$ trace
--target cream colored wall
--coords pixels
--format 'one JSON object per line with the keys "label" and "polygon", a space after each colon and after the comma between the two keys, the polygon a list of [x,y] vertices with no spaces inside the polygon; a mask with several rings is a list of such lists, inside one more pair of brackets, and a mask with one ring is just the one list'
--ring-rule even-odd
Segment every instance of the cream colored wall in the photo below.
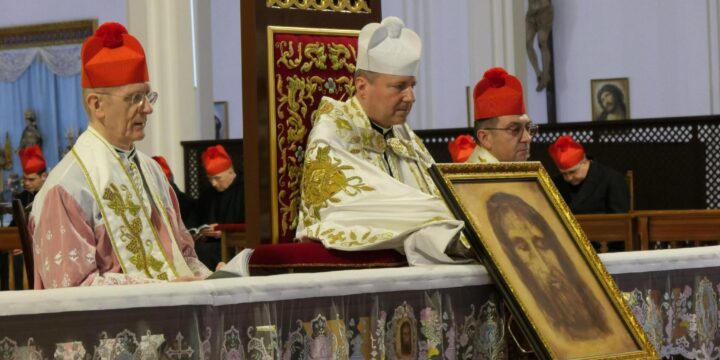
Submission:
{"label": "cream colored wall", "polygon": [[[634,117],[720,114],[720,0],[691,1],[671,0],[660,2],[653,0],[587,2],[572,0],[554,0],[556,18],[554,26],[558,116],[560,122],[588,120],[590,104],[589,81],[593,78],[625,76],[630,78],[632,112]],[[138,146],[149,154],[162,154],[168,158],[178,180],[182,180],[182,155],[179,141],[212,138],[212,101],[229,100],[232,138],[242,136],[240,53],[239,48],[239,7],[233,0],[195,1],[196,57],[192,56],[190,0],[63,0],[26,0],[21,2],[1,1],[0,27],[88,18],[125,23],[142,40],[148,53],[153,86],[160,91],[160,98],[150,122],[149,137]],[[535,93],[534,73],[527,63],[524,47],[524,1],[486,0],[388,0],[383,2],[383,14],[399,16],[422,36],[425,53],[421,65],[417,105],[410,117],[410,124],[417,129],[467,126],[466,88],[472,88],[488,67],[503,66],[522,79],[525,85],[528,110],[536,122],[546,122],[545,93]],[[193,75],[194,63],[197,67],[197,86]]]}
{"label": "cream colored wall", "polygon": [[[128,0],[128,29],[144,44],[152,86],[160,95],[146,128],[147,138],[137,145],[139,149],[150,155],[160,154],[166,158],[174,173],[176,181],[181,188],[184,186],[184,171],[181,141],[207,139],[214,137],[212,126],[205,126],[205,118],[212,124],[213,115],[212,104],[212,54],[210,30],[210,10],[208,1],[146,0]],[[193,43],[193,24],[195,28],[195,42]]]}
{"label": "cream colored wall", "polygon": [[242,77],[240,33],[240,0],[211,0],[211,7],[213,60],[213,77],[214,101],[226,101],[228,104],[229,138],[243,138]]}
{"label": "cream colored wall", "polygon": [[505,67],[510,72],[524,78],[524,40],[523,3],[518,1],[492,0],[455,0],[443,1],[421,0],[394,0],[382,2],[383,16],[397,16],[403,19],[408,27],[416,31],[423,41],[423,52],[416,90],[417,101],[408,121],[414,129],[447,128],[468,126],[468,110],[472,111],[472,100],[468,109],[467,90],[471,95],[474,85],[488,68],[495,66]]}
{"label": "cream colored wall", "polygon": [[[629,77],[631,117],[638,118],[720,114],[720,65],[718,45],[719,0],[692,1],[674,0],[659,1],[655,0],[612,0],[596,1],[552,0],[555,11],[554,34],[555,75],[557,100],[556,105],[559,122],[589,121],[591,117],[590,79]],[[544,93],[536,93],[532,89],[527,103],[532,116],[537,119],[544,119],[546,112]],[[534,89],[536,82],[531,75],[526,83],[528,88]]]}

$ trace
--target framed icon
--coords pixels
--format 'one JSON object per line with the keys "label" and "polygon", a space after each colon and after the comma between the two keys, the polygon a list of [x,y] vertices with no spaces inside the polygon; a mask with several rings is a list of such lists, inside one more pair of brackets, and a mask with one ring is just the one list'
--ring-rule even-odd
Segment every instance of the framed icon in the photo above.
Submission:
{"label": "framed icon", "polygon": [[227,101],[219,101],[214,103],[214,132],[216,140],[225,139],[229,139],[229,128],[228,109],[228,105]]}
{"label": "framed icon", "polygon": [[519,162],[488,164],[434,164],[431,173],[449,207],[457,218],[465,221],[465,234],[471,246],[498,286],[522,332],[539,359],[623,359],[658,358],[657,353],[625,303],[617,286],[597,256],[581,228],[547,174],[540,162]]}
{"label": "framed icon", "polygon": [[612,79],[595,79],[591,80],[591,90],[592,120],[597,121],[622,120],[631,119],[630,111],[629,82],[628,78],[614,78]]}

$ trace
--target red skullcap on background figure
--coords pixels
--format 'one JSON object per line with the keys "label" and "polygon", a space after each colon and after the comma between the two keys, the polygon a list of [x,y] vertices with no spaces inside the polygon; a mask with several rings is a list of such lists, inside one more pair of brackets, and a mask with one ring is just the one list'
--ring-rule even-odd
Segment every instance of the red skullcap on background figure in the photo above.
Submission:
{"label": "red skullcap on background figure", "polygon": [[515,77],[507,73],[507,71],[499,67],[495,67],[488,70],[484,73],[483,77],[476,85],[473,92],[474,104],[474,120],[481,120],[493,118],[506,115],[522,115],[526,113],[523,98],[523,90],[520,81]]}
{"label": "red skullcap on background figure", "polygon": [[585,157],[585,152],[582,146],[573,140],[571,136],[563,135],[558,138],[555,142],[549,146],[548,151],[559,170],[567,170],[579,164]]}
{"label": "red skullcap on background figure", "polygon": [[83,44],[81,53],[82,67],[82,88],[113,87],[136,83],[144,83],[149,81],[148,71],[143,47],[137,39],[128,33],[124,26],[115,22],[109,22],[100,26],[93,35],[87,38]]}
{"label": "red skullcap on background figure", "polygon": [[151,157],[159,164],[162,169],[168,180],[170,180],[172,176],[172,172],[166,160],[163,156],[156,156]]}
{"label": "red skullcap on background figure", "polygon": [[19,156],[23,170],[24,174],[31,174],[40,172],[46,169],[46,162],[41,150],[38,145],[33,145],[22,149],[19,152]]}
{"label": "red skullcap on background figure", "polygon": [[469,135],[460,135],[447,145],[453,162],[458,163],[463,163],[467,160],[474,150],[476,145],[475,141],[473,137]]}
{"label": "red skullcap on background figure", "polygon": [[222,145],[209,146],[203,153],[202,156],[203,165],[205,169],[208,176],[213,176],[218,174],[232,167],[232,161],[228,154]]}

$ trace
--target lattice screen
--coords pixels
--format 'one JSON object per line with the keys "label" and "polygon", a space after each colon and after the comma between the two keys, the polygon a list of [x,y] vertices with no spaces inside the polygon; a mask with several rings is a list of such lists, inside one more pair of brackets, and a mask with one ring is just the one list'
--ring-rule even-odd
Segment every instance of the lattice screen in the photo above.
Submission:
{"label": "lattice screen", "polygon": [[[664,209],[701,208],[720,208],[720,116],[670,119],[660,119],[607,122],[552,124],[542,124],[539,133],[533,140],[531,160],[541,161],[550,174],[558,173],[545,150],[558,136],[569,134],[577,141],[585,145],[589,155],[596,156],[602,162],[622,170],[634,170],[636,197],[636,204],[640,204],[640,209],[660,208]],[[460,134],[472,134],[472,129],[460,128],[456,129],[422,130],[416,131],[424,140],[426,146],[438,162],[450,162],[446,144]]]}

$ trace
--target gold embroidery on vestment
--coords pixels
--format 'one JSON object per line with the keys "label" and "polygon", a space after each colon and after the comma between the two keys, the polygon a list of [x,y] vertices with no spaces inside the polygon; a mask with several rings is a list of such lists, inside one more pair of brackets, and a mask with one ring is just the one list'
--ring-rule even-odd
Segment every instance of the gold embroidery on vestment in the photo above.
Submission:
{"label": "gold embroidery on vestment", "polygon": [[[337,203],[341,201],[336,195],[342,192],[349,196],[355,196],[364,191],[374,191],[374,188],[366,185],[361,177],[357,176],[347,177],[344,171],[355,170],[351,165],[342,165],[340,159],[330,157],[330,147],[325,146],[316,150],[317,151],[315,159],[307,161],[304,168],[304,174],[302,182],[302,194],[305,205],[308,209],[305,214],[315,219],[320,219],[320,210],[327,207],[330,202]],[[309,221],[308,226],[313,223]]]}
{"label": "gold embroidery on vestment", "polygon": [[[127,186],[123,185],[119,187],[112,183],[103,191],[103,198],[106,202],[107,207],[113,211],[117,217],[121,219],[123,224],[120,228],[121,238],[126,244],[127,250],[133,254],[130,258],[130,262],[138,269],[145,272],[148,277],[155,278],[162,276],[167,280],[167,274],[163,273],[153,276],[149,270],[150,268],[156,273],[162,269],[164,263],[146,252],[141,235],[143,228],[142,222],[138,214],[141,207],[132,200],[132,196]],[[151,240],[144,240],[145,245],[152,249],[153,243]],[[122,193],[126,194],[124,199]]]}

